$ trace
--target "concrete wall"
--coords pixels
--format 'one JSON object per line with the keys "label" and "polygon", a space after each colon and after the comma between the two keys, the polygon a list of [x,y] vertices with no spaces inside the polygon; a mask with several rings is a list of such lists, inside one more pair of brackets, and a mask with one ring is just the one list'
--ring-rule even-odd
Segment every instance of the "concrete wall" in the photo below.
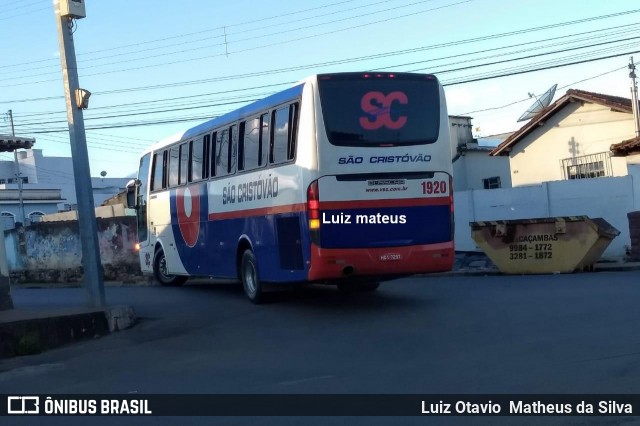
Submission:
{"label": "concrete wall", "polygon": [[[57,282],[76,281],[82,278],[81,268],[82,252],[77,220],[66,222],[46,222],[15,230],[5,231],[5,244],[10,272],[20,281],[38,281]],[[137,254],[133,251],[136,238],[136,218],[131,216],[97,219],[100,254],[105,273],[105,279],[118,280],[128,279],[132,275],[140,274],[140,268]]]}
{"label": "concrete wall", "polygon": [[[597,153],[608,152],[611,145],[635,136],[633,118],[631,114],[612,111],[603,105],[575,102],[565,107],[515,145],[509,156],[510,160],[512,181],[513,187],[563,179],[561,160],[563,159]],[[624,157],[612,157],[613,176],[627,176],[627,162]]]}
{"label": "concrete wall", "polygon": [[480,251],[471,237],[469,222],[478,221],[506,220],[561,216],[574,216],[585,215],[591,217],[602,217],[622,233],[613,240],[603,257],[619,260],[625,256],[631,244],[627,213],[640,209],[640,166],[630,166],[630,176],[551,182],[536,185],[490,190],[473,190],[454,193],[456,229],[455,242],[457,251]]}

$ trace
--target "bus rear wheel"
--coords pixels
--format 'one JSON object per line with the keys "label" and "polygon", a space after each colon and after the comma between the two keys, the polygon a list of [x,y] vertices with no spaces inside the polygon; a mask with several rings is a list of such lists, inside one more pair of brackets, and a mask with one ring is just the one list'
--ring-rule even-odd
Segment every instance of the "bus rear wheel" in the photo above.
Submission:
{"label": "bus rear wheel", "polygon": [[256,258],[251,250],[247,249],[243,253],[240,264],[240,275],[244,291],[250,301],[258,305],[264,301],[264,295],[262,289],[262,285],[258,274]]}
{"label": "bus rear wheel", "polygon": [[154,265],[153,269],[154,275],[157,281],[163,286],[179,286],[183,285],[186,281],[188,277],[176,275],[172,275],[168,273],[167,265],[167,261],[163,250],[160,249],[156,251],[154,258]]}

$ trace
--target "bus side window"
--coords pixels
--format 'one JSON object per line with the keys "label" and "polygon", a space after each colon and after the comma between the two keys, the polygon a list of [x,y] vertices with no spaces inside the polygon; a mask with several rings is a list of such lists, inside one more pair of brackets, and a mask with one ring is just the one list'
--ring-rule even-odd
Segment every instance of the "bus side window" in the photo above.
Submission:
{"label": "bus side window", "polygon": [[241,150],[239,154],[241,161],[241,166],[242,170],[251,170],[260,167],[262,164],[261,158],[260,133],[260,118],[254,118],[246,121],[244,125],[244,132],[239,136],[243,136],[240,145]]}
{"label": "bus side window", "polygon": [[275,164],[283,163],[287,161],[289,136],[288,137],[289,129],[289,105],[278,109],[273,112],[272,121],[272,140],[270,156],[270,163]]}
{"label": "bus side window", "polygon": [[169,152],[170,151],[166,150],[163,152],[162,161],[162,189],[164,189],[168,188],[169,165]]}
{"label": "bus side window", "polygon": [[230,136],[228,168],[228,173],[231,174],[235,173],[237,164],[238,150],[238,125],[231,125],[229,131]]}
{"label": "bus side window", "polygon": [[211,141],[209,151],[210,177],[216,177],[216,162],[217,144],[218,132],[213,132],[211,137]]}
{"label": "bus side window", "polygon": [[259,159],[259,165],[261,166],[267,163],[266,157],[268,152],[270,152],[270,126],[269,113],[265,113],[260,118],[260,130],[261,128],[260,136]]}
{"label": "bus side window", "polygon": [[202,171],[202,178],[207,179],[210,175],[209,170],[210,172],[210,156],[209,154],[210,150],[211,136],[208,134],[203,137],[202,158],[203,158]]}
{"label": "bus side window", "polygon": [[299,103],[297,102],[290,105],[289,116],[289,138],[287,158],[289,160],[294,160],[297,146],[297,130],[299,119]]}
{"label": "bus side window", "polygon": [[180,151],[180,159],[179,182],[180,185],[187,183],[187,179],[189,175],[189,154],[188,145],[189,144],[185,143],[180,145],[179,149]]}
{"label": "bus side window", "polygon": [[169,162],[169,177],[168,186],[171,187],[177,186],[179,182],[180,157],[180,150],[178,146],[175,146],[170,149]]}
{"label": "bus side window", "polygon": [[229,154],[229,129],[225,129],[217,132],[217,136],[215,146],[215,154],[214,152],[215,159],[214,163],[215,171],[215,176],[224,176],[228,174],[229,164],[228,164],[230,155]]}
{"label": "bus side window", "polygon": [[151,190],[154,191],[160,190],[164,188],[164,177],[165,175],[164,170],[166,151],[158,152],[154,154],[152,170],[152,175]]}
{"label": "bus side window", "polygon": [[238,160],[237,169],[238,171],[245,170],[245,163],[244,159],[245,153],[245,128],[246,122],[242,121],[239,125],[238,151]]}
{"label": "bus side window", "polygon": [[196,139],[195,141],[191,141],[190,145],[191,167],[191,171],[189,181],[192,182],[197,181],[203,179],[203,139]]}

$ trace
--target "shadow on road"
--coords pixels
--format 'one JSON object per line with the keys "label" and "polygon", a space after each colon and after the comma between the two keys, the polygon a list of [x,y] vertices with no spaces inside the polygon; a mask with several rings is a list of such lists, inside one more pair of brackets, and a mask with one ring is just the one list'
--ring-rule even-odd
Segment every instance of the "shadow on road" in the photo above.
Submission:
{"label": "shadow on road", "polygon": [[[416,298],[407,296],[400,291],[403,286],[412,284],[393,281],[382,283],[378,290],[374,292],[360,292],[346,293],[338,290],[336,286],[319,284],[287,285],[274,285],[266,295],[265,301],[261,306],[279,305],[298,306],[307,308],[314,307],[320,309],[349,308],[358,311],[366,310],[395,309],[405,310],[414,307],[424,308],[430,302],[427,297]],[[202,297],[225,298],[229,300],[240,300],[244,303],[250,304],[244,293],[240,284],[236,282],[216,282],[208,280],[192,280],[179,290],[192,293],[200,293]]]}

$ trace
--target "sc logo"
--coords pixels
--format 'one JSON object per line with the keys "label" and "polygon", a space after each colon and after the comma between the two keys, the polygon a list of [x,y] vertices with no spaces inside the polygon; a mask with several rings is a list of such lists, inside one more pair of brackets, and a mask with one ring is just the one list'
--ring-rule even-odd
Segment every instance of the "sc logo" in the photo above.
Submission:
{"label": "sc logo", "polygon": [[359,122],[362,128],[369,130],[376,130],[382,127],[394,130],[400,129],[407,123],[407,116],[400,116],[395,120],[391,119],[390,110],[393,102],[397,102],[401,104],[408,104],[408,98],[405,93],[398,91],[391,92],[387,95],[381,92],[373,91],[365,94],[361,100],[361,108],[368,115],[364,117],[360,117]]}

